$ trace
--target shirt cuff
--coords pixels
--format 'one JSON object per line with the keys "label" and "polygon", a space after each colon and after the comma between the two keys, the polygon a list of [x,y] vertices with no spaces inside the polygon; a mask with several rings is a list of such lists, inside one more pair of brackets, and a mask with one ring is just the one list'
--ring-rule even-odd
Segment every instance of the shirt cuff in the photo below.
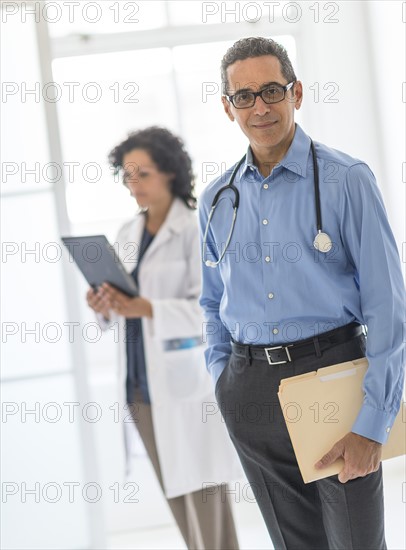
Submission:
{"label": "shirt cuff", "polygon": [[382,444],[385,444],[390,434],[391,429],[396,417],[396,416],[385,411],[375,409],[364,403],[354,423],[351,431],[357,434]]}
{"label": "shirt cuff", "polygon": [[[208,365],[208,370],[211,376],[213,383],[213,387],[215,387],[220,376],[224,369],[227,365],[229,359],[229,355],[228,357],[222,358],[217,359],[215,362]],[[206,360],[206,364],[209,359],[210,350],[206,348],[205,352]]]}
{"label": "shirt cuff", "polygon": [[216,385],[218,380],[227,364],[228,363],[218,362],[212,367],[211,372],[212,377],[214,385],[214,388]]}

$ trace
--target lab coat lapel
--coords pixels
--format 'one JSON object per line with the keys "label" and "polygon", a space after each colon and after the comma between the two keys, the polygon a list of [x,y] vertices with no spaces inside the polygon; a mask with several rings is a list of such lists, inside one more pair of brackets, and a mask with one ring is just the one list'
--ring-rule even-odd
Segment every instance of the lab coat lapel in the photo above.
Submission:
{"label": "lab coat lapel", "polygon": [[132,272],[138,263],[139,251],[145,223],[144,215],[138,213],[133,223],[129,227],[127,232],[122,236],[120,244],[121,247],[120,252],[120,257],[125,268],[128,273]]}

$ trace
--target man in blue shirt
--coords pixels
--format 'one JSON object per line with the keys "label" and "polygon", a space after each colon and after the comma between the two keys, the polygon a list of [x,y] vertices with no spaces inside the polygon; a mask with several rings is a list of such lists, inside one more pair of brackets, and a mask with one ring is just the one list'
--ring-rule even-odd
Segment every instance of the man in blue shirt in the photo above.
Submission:
{"label": "man in blue shirt", "polygon": [[[216,397],[276,549],[361,548],[375,550],[385,548],[381,453],[400,406],[404,373],[403,327],[405,310],[404,287],[397,249],[374,176],[365,163],[319,143],[314,143],[318,166],[322,230],[330,239],[313,245],[320,228],[316,220],[314,174],[311,140],[294,121],[294,112],[302,104],[302,88],[284,48],[267,38],[245,38],[235,43],[222,59],[223,107],[231,121],[236,121],[250,142],[246,156],[237,171],[234,183],[240,199],[235,226],[227,248],[236,194],[229,188],[221,193],[205,239],[204,237],[214,197],[230,178],[234,166],[204,189],[200,203],[200,219],[203,247],[203,285],[201,304],[206,314],[207,365],[216,385]],[[320,460],[320,469],[343,456],[344,466],[340,474],[307,485],[303,484],[277,397],[280,380],[337,363],[356,359],[366,355],[370,364],[364,381],[365,400],[351,431]],[[364,336],[362,326],[367,326],[368,338]]]}

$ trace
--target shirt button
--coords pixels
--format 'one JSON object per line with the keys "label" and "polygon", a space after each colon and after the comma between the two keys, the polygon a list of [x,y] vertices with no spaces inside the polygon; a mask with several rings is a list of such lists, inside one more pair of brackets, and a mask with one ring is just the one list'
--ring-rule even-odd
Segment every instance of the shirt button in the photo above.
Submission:
{"label": "shirt button", "polygon": [[391,429],[390,427],[387,427],[386,430],[387,433],[389,433]]}
{"label": "shirt button", "polygon": [[268,189],[269,185],[265,183],[263,186],[264,189]]}
{"label": "shirt button", "polygon": [[271,260],[272,259],[268,256],[266,256],[265,259],[266,262],[270,262]]}
{"label": "shirt button", "polygon": [[275,327],[272,331],[272,333],[276,335],[277,334],[279,333],[279,330],[276,328]]}
{"label": "shirt button", "polygon": [[274,297],[274,295],[271,291],[268,295],[269,300],[270,299],[273,299]]}
{"label": "shirt button", "polygon": [[268,220],[267,219],[263,219],[262,222],[263,225],[267,225],[268,224]]}

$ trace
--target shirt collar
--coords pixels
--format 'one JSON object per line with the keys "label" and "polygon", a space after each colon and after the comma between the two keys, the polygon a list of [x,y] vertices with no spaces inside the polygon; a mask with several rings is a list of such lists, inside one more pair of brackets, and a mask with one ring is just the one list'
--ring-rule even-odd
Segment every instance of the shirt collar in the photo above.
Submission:
{"label": "shirt collar", "polygon": [[[286,154],[279,164],[288,170],[302,177],[306,177],[307,173],[307,165],[310,148],[310,137],[304,132],[300,126],[296,123],[294,138]],[[244,175],[249,168],[257,169],[253,161],[253,154],[250,146],[249,146],[246,153],[246,158],[242,168]]]}

